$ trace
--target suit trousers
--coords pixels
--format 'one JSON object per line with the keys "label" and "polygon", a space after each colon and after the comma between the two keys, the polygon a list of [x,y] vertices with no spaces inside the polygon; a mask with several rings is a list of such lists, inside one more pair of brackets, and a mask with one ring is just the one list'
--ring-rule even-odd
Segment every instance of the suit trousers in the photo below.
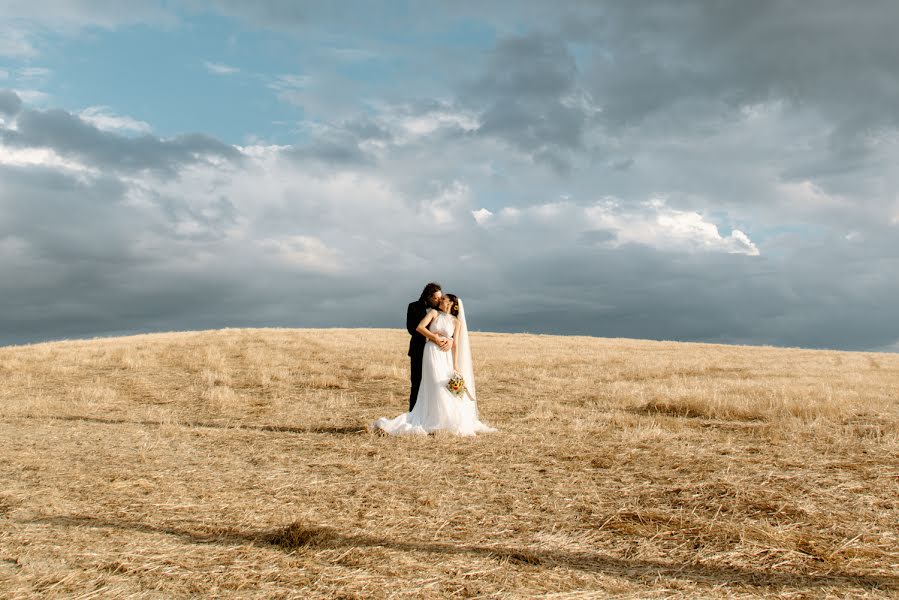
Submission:
{"label": "suit trousers", "polygon": [[410,358],[410,385],[409,413],[412,411],[415,405],[421,383],[422,376],[423,348],[418,352],[413,352],[413,354]]}

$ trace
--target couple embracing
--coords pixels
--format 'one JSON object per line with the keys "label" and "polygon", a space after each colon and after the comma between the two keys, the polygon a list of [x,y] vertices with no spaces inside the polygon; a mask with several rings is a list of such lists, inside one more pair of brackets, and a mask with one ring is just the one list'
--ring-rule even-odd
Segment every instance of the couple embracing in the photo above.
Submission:
{"label": "couple embracing", "polygon": [[412,337],[409,346],[411,365],[411,384],[409,411],[392,419],[382,418],[372,423],[372,428],[392,435],[421,434],[443,431],[465,436],[497,431],[478,420],[475,384],[467,325],[462,301],[454,294],[443,294],[440,284],[430,282],[425,287],[419,300],[409,304],[407,315],[407,329]]}

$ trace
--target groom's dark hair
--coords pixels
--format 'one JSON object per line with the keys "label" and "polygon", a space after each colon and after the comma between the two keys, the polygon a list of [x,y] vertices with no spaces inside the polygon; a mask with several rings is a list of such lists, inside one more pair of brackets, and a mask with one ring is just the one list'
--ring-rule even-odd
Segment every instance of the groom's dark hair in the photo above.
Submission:
{"label": "groom's dark hair", "polygon": [[420,300],[426,301],[429,298],[437,291],[442,291],[442,288],[440,284],[435,282],[432,282],[427,284],[424,288],[420,297]]}

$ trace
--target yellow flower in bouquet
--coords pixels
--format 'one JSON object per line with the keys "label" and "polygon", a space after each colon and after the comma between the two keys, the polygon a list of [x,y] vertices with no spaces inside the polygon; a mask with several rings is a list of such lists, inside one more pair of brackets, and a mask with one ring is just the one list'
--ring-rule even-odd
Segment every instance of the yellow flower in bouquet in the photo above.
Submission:
{"label": "yellow flower in bouquet", "polygon": [[457,397],[461,397],[464,393],[466,389],[465,383],[464,379],[461,374],[455,373],[452,378],[448,381],[447,386],[448,390]]}

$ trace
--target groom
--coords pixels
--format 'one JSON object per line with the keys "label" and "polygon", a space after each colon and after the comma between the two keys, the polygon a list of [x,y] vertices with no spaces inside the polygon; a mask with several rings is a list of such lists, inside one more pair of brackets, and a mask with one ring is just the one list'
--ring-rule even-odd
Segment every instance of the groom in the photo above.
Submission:
{"label": "groom", "polygon": [[[426,342],[426,338],[415,330],[429,310],[438,306],[443,294],[440,284],[431,282],[425,286],[419,299],[408,305],[406,322],[407,330],[411,336],[408,353],[411,363],[411,375],[410,380],[411,386],[409,404],[409,412],[411,412],[415,405],[422,378],[422,366],[424,349]],[[452,346],[451,341],[441,337],[439,346],[442,351],[450,351]]]}

